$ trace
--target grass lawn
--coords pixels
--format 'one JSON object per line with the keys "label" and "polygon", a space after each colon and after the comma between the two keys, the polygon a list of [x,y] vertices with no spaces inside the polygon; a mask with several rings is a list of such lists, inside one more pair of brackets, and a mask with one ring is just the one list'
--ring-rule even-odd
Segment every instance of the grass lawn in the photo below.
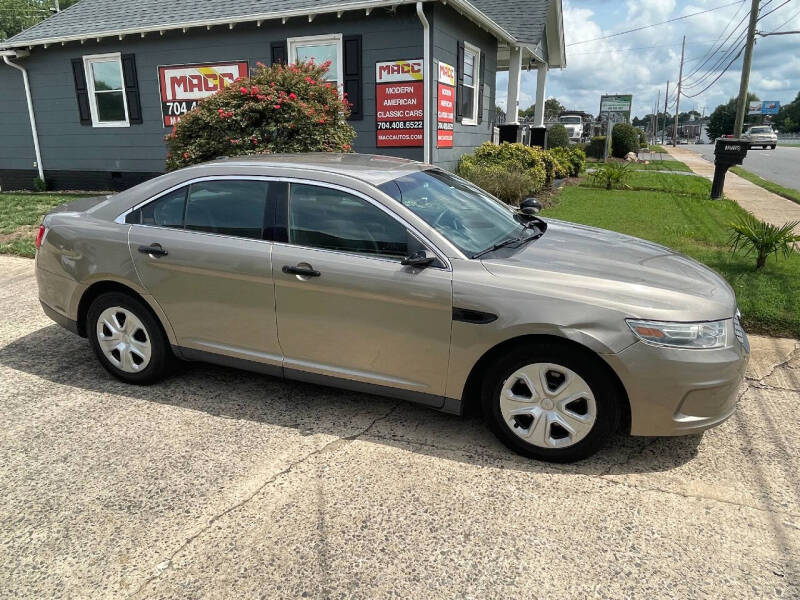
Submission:
{"label": "grass lawn", "polygon": [[[706,178],[692,175],[675,175],[646,171],[634,171],[629,175],[628,184],[633,191],[661,191],[670,192],[677,195],[688,195],[708,198],[710,194],[711,184]],[[592,187],[591,178],[581,180],[580,187]]]}
{"label": "grass lawn", "polygon": [[[747,330],[751,332],[800,338],[800,254],[776,261],[773,256],[761,272],[755,272],[755,257],[732,254],[727,243],[729,235],[727,225],[744,210],[730,200],[714,201],[708,199],[709,182],[705,179],[676,175],[645,173],[635,175],[660,175],[654,182],[657,191],[627,190],[607,191],[582,185],[565,187],[554,199],[555,204],[543,211],[543,215],[626,233],[671,247],[713,268],[723,276],[735,290]],[[681,193],[666,191],[671,185]]]}
{"label": "grass lawn", "polygon": [[33,257],[35,253],[34,242],[37,230],[43,216],[53,207],[69,202],[77,197],[90,195],[15,193],[0,193],[0,254],[11,254],[28,257]]}
{"label": "grass lawn", "polygon": [[665,148],[661,145],[657,145],[651,144],[649,147],[649,151],[653,153],[659,153],[666,154],[667,152]]}
{"label": "grass lawn", "polygon": [[771,181],[765,179],[738,166],[730,167],[730,171],[767,190],[791,200],[800,204],[800,191],[780,185]]}
{"label": "grass lawn", "polygon": [[630,163],[630,168],[633,170],[661,170],[670,171],[691,172],[691,169],[683,162],[675,160],[653,160],[646,164],[642,162],[638,163]]}

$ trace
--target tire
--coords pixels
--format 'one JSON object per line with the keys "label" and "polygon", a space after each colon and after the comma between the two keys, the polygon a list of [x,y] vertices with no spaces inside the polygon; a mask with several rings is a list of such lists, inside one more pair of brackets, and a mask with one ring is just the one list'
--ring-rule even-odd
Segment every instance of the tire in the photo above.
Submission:
{"label": "tire", "polygon": [[[482,384],[481,401],[484,417],[495,434],[505,445],[520,455],[549,462],[566,463],[584,459],[598,451],[618,429],[621,413],[620,407],[622,399],[616,382],[591,352],[574,348],[566,344],[555,342],[546,343],[512,348],[497,358],[487,370]],[[538,378],[539,391],[531,391],[529,384],[536,387]],[[548,389],[544,391],[543,381]]]}
{"label": "tire", "polygon": [[172,367],[173,357],[166,337],[160,324],[148,308],[139,300],[127,294],[118,292],[109,292],[99,296],[92,302],[87,313],[86,332],[95,355],[106,370],[114,376],[124,382],[139,385],[147,385],[157,382],[167,374]]}
{"label": "tire", "polygon": [[771,148],[772,150],[776,149],[776,145],[772,145]]}

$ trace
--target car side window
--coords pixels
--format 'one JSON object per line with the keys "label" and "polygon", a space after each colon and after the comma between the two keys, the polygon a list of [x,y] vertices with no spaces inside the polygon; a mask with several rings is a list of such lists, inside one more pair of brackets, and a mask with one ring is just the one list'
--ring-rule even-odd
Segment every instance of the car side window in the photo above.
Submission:
{"label": "car side window", "polygon": [[263,239],[267,203],[268,183],[264,181],[246,180],[213,180],[191,184],[188,201],[186,207],[186,229],[211,233],[255,239]]}
{"label": "car side window", "polygon": [[156,200],[129,214],[125,222],[146,225],[177,228],[184,228],[184,212],[187,186],[165,194]]}
{"label": "car side window", "polygon": [[402,258],[408,255],[409,233],[403,225],[386,213],[368,202],[351,194],[329,188],[304,184],[291,184],[290,188],[288,230],[290,243],[317,248],[390,257]]}

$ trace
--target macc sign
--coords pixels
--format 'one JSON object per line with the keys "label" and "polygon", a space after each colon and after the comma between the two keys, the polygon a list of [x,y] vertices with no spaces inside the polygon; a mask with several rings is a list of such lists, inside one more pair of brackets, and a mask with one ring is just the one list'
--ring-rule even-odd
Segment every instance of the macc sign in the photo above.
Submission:
{"label": "macc sign", "polygon": [[164,66],[158,67],[158,72],[161,98],[163,122],[165,127],[171,127],[185,114],[196,106],[198,100],[213,95],[240,78],[247,77],[248,73],[248,64],[245,60],[231,63],[214,63]]}

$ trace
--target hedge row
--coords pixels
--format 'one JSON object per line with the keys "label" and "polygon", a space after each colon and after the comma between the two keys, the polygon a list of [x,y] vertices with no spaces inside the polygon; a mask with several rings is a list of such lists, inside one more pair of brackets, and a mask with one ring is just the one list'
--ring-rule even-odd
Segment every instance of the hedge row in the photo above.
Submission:
{"label": "hedge row", "polygon": [[560,147],[546,150],[517,143],[513,144],[505,143],[498,145],[487,142],[476,149],[474,153],[462,155],[457,169],[457,173],[507,203],[517,205],[525,198],[536,195],[552,180],[578,175],[585,167],[585,154],[582,149]]}

